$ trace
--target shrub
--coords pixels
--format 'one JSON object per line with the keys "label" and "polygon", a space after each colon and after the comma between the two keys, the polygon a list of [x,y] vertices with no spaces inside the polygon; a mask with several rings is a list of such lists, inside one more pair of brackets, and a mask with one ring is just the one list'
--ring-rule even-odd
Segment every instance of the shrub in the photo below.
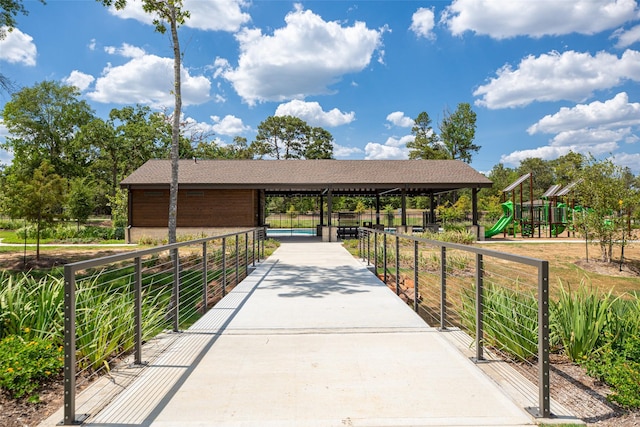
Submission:
{"label": "shrub", "polygon": [[59,375],[63,367],[64,359],[62,346],[58,346],[47,340],[36,338],[29,340],[16,336],[10,336],[0,341],[0,386],[15,398],[29,397],[33,401],[38,401],[38,397],[31,395],[46,383]]}
{"label": "shrub", "polygon": [[550,307],[551,328],[552,332],[551,341],[555,344],[561,344],[566,355],[575,362],[586,358],[600,346],[603,345],[602,339],[605,331],[619,328],[615,324],[617,317],[612,314],[612,306],[617,299],[612,296],[612,292],[605,294],[592,288],[588,288],[583,280],[578,291],[567,290],[560,282],[560,296],[557,302],[551,302]]}

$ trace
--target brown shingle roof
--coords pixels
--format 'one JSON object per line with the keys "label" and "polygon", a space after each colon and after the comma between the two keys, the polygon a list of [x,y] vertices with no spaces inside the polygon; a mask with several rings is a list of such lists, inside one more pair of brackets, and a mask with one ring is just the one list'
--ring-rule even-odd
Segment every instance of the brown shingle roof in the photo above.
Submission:
{"label": "brown shingle roof", "polygon": [[[183,188],[240,188],[263,189],[272,192],[317,192],[331,188],[335,192],[365,193],[404,189],[413,193],[449,190],[463,188],[479,188],[492,186],[491,181],[462,161],[452,160],[196,160],[181,160],[179,164],[179,185]],[[170,160],[150,160],[121,182],[121,186],[134,188],[165,187],[170,184],[171,176]]]}

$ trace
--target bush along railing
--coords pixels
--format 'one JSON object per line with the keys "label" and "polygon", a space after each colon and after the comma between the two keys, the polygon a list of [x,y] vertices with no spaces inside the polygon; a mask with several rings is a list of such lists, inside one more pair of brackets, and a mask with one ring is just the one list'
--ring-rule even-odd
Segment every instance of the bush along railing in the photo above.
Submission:
{"label": "bush along railing", "polygon": [[190,326],[248,274],[257,261],[264,257],[265,229],[255,228],[237,233],[205,238],[64,265],[64,425],[80,424],[88,415],[76,415],[76,389],[102,374],[108,374],[111,368],[126,358],[132,358],[134,367],[144,365],[143,344],[166,330],[177,332]]}
{"label": "bush along railing", "polygon": [[475,347],[475,361],[481,361],[491,357],[529,365],[536,374],[530,378],[538,387],[538,407],[527,408],[534,416],[546,418],[550,416],[549,351],[549,261],[513,255],[466,245],[444,242],[361,227],[359,234],[359,251],[361,258],[374,267],[376,274],[400,296],[430,325],[449,332],[462,331],[471,338],[461,338]]}

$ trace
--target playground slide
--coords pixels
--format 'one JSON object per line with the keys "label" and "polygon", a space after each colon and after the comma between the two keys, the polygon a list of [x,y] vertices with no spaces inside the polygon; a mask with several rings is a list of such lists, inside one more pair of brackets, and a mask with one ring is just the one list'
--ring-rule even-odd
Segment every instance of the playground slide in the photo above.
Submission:
{"label": "playground slide", "polygon": [[501,204],[504,214],[497,222],[493,227],[485,231],[485,238],[489,238],[493,236],[498,234],[503,233],[506,228],[513,220],[513,205],[511,201]]}

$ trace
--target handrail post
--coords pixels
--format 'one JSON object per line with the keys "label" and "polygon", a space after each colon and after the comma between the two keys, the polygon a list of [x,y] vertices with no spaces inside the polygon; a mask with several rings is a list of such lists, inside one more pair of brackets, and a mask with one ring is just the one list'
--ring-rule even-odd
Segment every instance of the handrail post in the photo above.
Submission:
{"label": "handrail post", "polygon": [[177,248],[171,250],[173,265],[173,308],[172,308],[174,320],[173,321],[173,331],[178,333],[179,329],[179,307],[180,297],[179,293],[180,289],[180,277],[179,270],[180,266],[179,259],[179,253]]}
{"label": "handrail post", "polygon": [[538,294],[538,320],[539,324],[538,333],[538,352],[539,374],[539,404],[540,416],[547,418],[551,417],[550,406],[549,348],[549,265],[548,261],[542,261],[539,270],[538,284],[539,288]]}
{"label": "handrail post", "polygon": [[223,237],[222,240],[222,293],[223,298],[226,294],[227,269],[226,256],[226,237]]}
{"label": "handrail post", "polygon": [[245,234],[245,277],[248,276],[249,272],[249,261],[248,242],[249,234],[247,231]]}
{"label": "handrail post", "polygon": [[252,266],[255,267],[256,257],[256,245],[257,229],[254,229],[252,233]]}
{"label": "handrail post", "polygon": [[377,277],[378,273],[378,230],[374,231],[374,268],[375,274]]}
{"label": "handrail post", "polygon": [[202,253],[203,266],[202,271],[202,277],[203,287],[202,291],[203,305],[203,310],[202,314],[206,313],[208,309],[208,263],[207,242],[203,242]]}
{"label": "handrail post", "polygon": [[367,235],[367,264],[369,267],[370,263],[370,236],[371,234],[368,230]]}
{"label": "handrail post", "polygon": [[64,417],[63,421],[64,425],[72,425],[76,424],[75,414],[76,382],[76,355],[75,304],[76,300],[75,295],[75,273],[70,267],[64,266],[64,285],[65,289],[64,294]]}
{"label": "handrail post", "polygon": [[396,273],[395,277],[396,289],[396,295],[400,295],[400,287],[399,283],[400,275],[400,270],[399,257],[400,259],[399,253],[400,255],[399,248],[399,237],[396,233],[395,240],[395,265]]}
{"label": "handrail post", "polygon": [[235,239],[235,284],[236,286],[239,282],[239,236],[240,235],[236,234]]}
{"label": "handrail post", "polygon": [[483,254],[476,254],[476,332],[475,342],[476,348],[476,361],[484,360],[483,351],[484,340],[483,337],[483,304],[484,306],[483,297]]}
{"label": "handrail post", "polygon": [[141,257],[137,256],[134,260],[134,336],[134,345],[135,349],[134,364],[138,365],[142,365],[142,266]]}
{"label": "handrail post", "polygon": [[384,282],[386,285],[388,277],[387,272],[387,234],[383,234],[383,272]]}
{"label": "handrail post", "polygon": [[446,272],[447,268],[446,255],[446,247],[442,245],[441,250],[441,269],[440,273],[441,293],[441,299],[440,304],[441,308],[440,319],[440,329],[443,330],[447,329],[446,326],[447,316],[446,305],[447,301],[446,290]]}
{"label": "handrail post", "polygon": [[419,248],[418,241],[414,239],[414,311],[419,312],[419,304],[418,297],[419,293],[418,291],[419,287],[418,285],[419,277],[418,273],[419,267]]}

